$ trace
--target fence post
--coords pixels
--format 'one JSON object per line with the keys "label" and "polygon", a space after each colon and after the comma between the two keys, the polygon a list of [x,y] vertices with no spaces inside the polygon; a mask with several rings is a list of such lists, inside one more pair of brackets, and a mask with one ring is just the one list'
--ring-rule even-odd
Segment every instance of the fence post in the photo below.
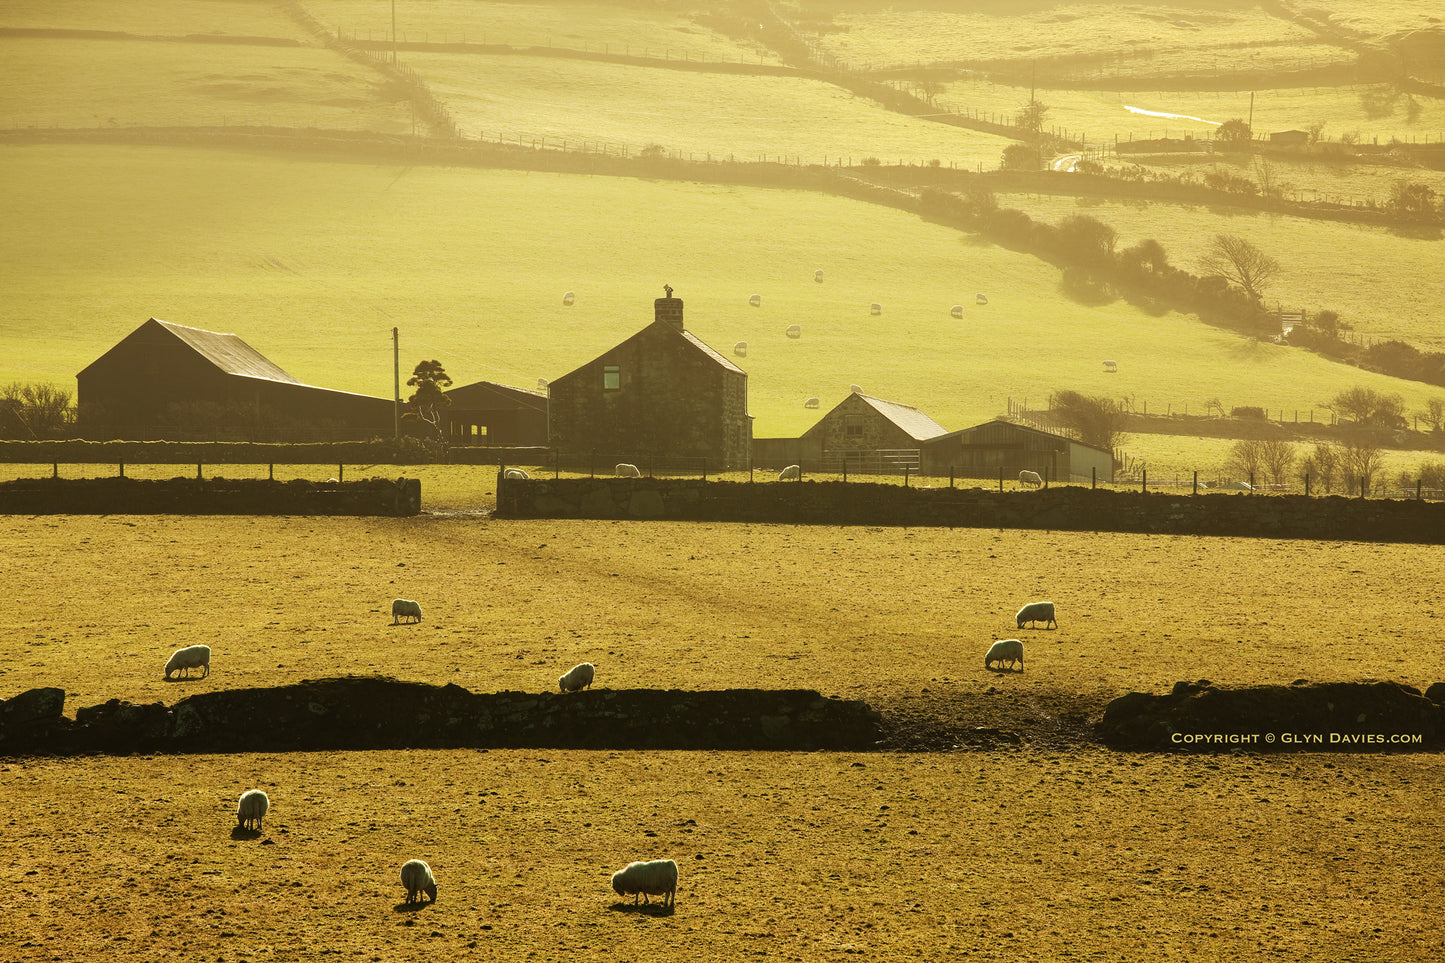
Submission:
{"label": "fence post", "polygon": [[1197,495],[1198,493],[1198,474],[1197,470],[1194,470],[1193,475],[1192,494]]}
{"label": "fence post", "polygon": [[53,469],[52,478],[58,478],[58,462],[53,463]]}
{"label": "fence post", "polygon": [[344,464],[339,464],[338,467],[337,481],[340,483],[344,481]]}
{"label": "fence post", "polygon": [[1367,497],[1367,479],[1365,476],[1361,476],[1360,483],[1361,498],[1363,499]]}
{"label": "fence post", "polygon": [[1255,487],[1255,476],[1253,470],[1249,474],[1249,486],[1251,491],[1253,491]]}
{"label": "fence post", "polygon": [[955,475],[955,471],[954,466],[950,465],[950,489],[954,489]]}
{"label": "fence post", "polygon": [[1147,492],[1147,469],[1143,469],[1141,472],[1141,493]]}
{"label": "fence post", "polygon": [[119,462],[119,477],[125,477],[125,466],[124,462]]}
{"label": "fence post", "polygon": [[198,462],[197,467],[197,480],[202,480],[202,464]]}
{"label": "fence post", "polygon": [[1002,493],[1003,489],[1003,469],[1000,465],[999,472],[999,477],[998,481],[999,489]]}
{"label": "fence post", "polygon": [[270,463],[268,466],[268,480],[274,480],[274,463]]}
{"label": "fence post", "polygon": [[1422,500],[1423,475],[1417,479],[1417,490],[1416,497],[1417,501]]}
{"label": "fence post", "polygon": [[903,475],[904,487],[907,488],[909,487],[909,476],[910,468],[906,464],[903,468]]}
{"label": "fence post", "polygon": [[1091,490],[1097,489],[1097,466],[1091,466]]}

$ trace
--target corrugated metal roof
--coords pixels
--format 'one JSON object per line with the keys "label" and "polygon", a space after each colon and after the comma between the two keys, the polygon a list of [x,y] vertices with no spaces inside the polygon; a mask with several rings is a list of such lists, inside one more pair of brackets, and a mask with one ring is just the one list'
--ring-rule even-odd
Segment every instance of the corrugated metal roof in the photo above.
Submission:
{"label": "corrugated metal roof", "polygon": [[222,372],[233,375],[291,384],[302,384],[246,343],[237,335],[219,333],[152,319],[213,364]]}
{"label": "corrugated metal roof", "polygon": [[914,439],[921,441],[949,433],[945,429],[915,407],[904,404],[891,402],[861,394],[857,396]]}

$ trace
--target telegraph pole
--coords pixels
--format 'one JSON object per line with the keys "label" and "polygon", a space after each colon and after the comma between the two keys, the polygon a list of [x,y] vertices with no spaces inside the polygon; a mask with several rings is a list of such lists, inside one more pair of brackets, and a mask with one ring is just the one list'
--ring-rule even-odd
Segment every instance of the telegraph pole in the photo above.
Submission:
{"label": "telegraph pole", "polygon": [[400,437],[400,389],[399,366],[399,341],[398,330],[395,326],[392,331],[394,355],[394,424],[395,438],[399,443]]}

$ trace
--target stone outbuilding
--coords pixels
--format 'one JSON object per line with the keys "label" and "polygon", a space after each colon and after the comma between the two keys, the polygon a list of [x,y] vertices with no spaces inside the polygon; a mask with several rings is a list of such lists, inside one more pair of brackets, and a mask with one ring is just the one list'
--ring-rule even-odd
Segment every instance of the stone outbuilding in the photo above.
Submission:
{"label": "stone outbuilding", "polygon": [[748,468],[753,420],[747,412],[747,373],[684,328],[684,303],[667,288],[667,297],[656,299],[654,322],[600,356],[550,383],[550,443],[559,464],[577,470],[611,473],[614,463],[627,462],[646,472],[702,473]]}
{"label": "stone outbuilding", "polygon": [[837,473],[850,472],[890,472],[919,469],[922,445],[928,440],[946,434],[947,430],[914,406],[873,397],[854,390],[798,439],[799,464],[806,470]]}
{"label": "stone outbuilding", "polygon": [[1049,482],[1113,482],[1113,456],[1111,452],[1064,436],[1000,419],[979,425],[930,438],[923,446],[923,472],[930,475],[971,478],[1016,480],[1022,470],[1034,471]]}
{"label": "stone outbuilding", "polygon": [[151,318],[77,374],[77,403],[81,433],[89,438],[237,440],[252,441],[313,441],[391,437],[395,430],[394,401],[302,384],[236,335],[204,330]]}

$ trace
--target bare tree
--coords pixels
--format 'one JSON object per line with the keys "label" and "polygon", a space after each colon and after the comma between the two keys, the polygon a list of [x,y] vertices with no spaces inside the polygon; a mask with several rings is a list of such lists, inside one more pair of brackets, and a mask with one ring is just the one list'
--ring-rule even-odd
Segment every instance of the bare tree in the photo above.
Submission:
{"label": "bare tree", "polygon": [[1257,439],[1242,439],[1235,442],[1230,449],[1224,465],[1225,471],[1241,480],[1254,479],[1257,474],[1261,474],[1264,466],[1261,448],[1262,442]]}
{"label": "bare tree", "polygon": [[1298,457],[1296,446],[1285,438],[1270,438],[1260,441],[1260,460],[1273,485],[1284,485]]}
{"label": "bare tree", "polygon": [[1400,427],[1404,422],[1405,403],[1402,396],[1395,394],[1386,394],[1371,388],[1358,385],[1337,394],[1326,406],[1347,417],[1361,427],[1388,429]]}
{"label": "bare tree", "polygon": [[1357,481],[1363,488],[1368,489],[1375,475],[1383,467],[1384,455],[1383,450],[1369,433],[1359,432],[1348,437],[1340,447],[1340,469],[1351,490]]}
{"label": "bare tree", "polygon": [[1418,415],[1434,433],[1440,433],[1445,430],[1445,399],[1439,398],[1432,398],[1427,403],[1425,409]]}
{"label": "bare tree", "polygon": [[1279,274],[1282,268],[1277,260],[1261,251],[1248,241],[1235,235],[1217,234],[1200,261],[1201,268],[1207,275],[1222,277],[1238,285],[1256,302],[1261,300],[1264,288]]}
{"label": "bare tree", "polygon": [[1075,391],[1064,390],[1050,396],[1050,408],[1054,417],[1065,430],[1084,443],[1113,452],[1123,443],[1125,436],[1122,430],[1125,419],[1125,412],[1122,406],[1111,398],[1101,396],[1087,397]]}
{"label": "bare tree", "polygon": [[1315,444],[1312,450],[1301,463],[1300,467],[1302,475],[1315,481],[1328,493],[1333,491],[1340,469],[1341,455],[1338,446],[1330,443],[1319,442]]}

